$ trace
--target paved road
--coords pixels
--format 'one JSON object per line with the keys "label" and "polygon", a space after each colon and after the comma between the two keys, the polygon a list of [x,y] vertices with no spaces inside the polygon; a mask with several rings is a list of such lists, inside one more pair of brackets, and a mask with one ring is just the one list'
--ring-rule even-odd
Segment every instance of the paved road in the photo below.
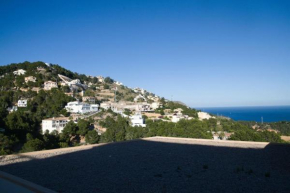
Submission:
{"label": "paved road", "polygon": [[151,138],[144,140],[139,140],[127,142],[106,144],[97,146],[78,147],[76,151],[72,149],[33,153],[20,156],[12,156],[0,159],[0,170],[7,172],[40,185],[59,192],[139,192],[143,193],[158,192],[237,192],[290,192],[290,147],[286,145],[276,145],[265,143],[219,142],[208,140],[188,140],[172,138]]}

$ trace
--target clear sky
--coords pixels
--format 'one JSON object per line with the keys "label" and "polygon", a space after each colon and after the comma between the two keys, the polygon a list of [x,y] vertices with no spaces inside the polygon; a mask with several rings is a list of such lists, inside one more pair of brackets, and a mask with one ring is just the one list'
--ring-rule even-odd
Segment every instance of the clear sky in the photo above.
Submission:
{"label": "clear sky", "polygon": [[0,65],[28,61],[42,61],[60,65],[75,72],[91,75],[98,75],[109,76],[121,82],[130,87],[141,87],[169,99],[182,101],[193,107],[276,105],[290,105],[290,1],[274,0],[231,0],[227,1],[215,0],[151,0],[137,0],[133,1],[123,0],[94,0],[90,1],[60,0],[17,1],[11,0],[0,0]]}

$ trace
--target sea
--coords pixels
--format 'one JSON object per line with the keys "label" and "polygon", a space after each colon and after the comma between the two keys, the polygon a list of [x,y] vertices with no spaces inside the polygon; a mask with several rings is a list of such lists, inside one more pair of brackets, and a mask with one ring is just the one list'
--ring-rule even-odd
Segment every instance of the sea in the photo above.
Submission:
{"label": "sea", "polygon": [[207,112],[215,115],[228,117],[234,120],[239,121],[243,121],[268,122],[289,121],[290,121],[290,106],[255,106],[257,107],[252,106],[250,107],[216,107],[194,108],[205,112]]}

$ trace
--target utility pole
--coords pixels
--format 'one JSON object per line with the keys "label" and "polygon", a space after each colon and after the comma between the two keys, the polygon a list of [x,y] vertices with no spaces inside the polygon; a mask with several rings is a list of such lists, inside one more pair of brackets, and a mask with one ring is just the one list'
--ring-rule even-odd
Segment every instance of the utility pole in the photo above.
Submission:
{"label": "utility pole", "polygon": [[261,117],[261,124],[263,124],[263,117]]}

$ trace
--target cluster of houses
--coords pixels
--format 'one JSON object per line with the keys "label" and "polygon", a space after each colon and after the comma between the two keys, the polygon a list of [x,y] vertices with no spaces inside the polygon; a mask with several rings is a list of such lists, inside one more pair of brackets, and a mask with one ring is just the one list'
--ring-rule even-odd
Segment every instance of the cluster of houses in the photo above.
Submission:
{"label": "cluster of houses", "polygon": [[[99,111],[99,105],[97,104],[91,104],[83,102],[75,101],[73,102],[69,102],[65,107],[66,110],[71,113],[80,114],[95,113]],[[50,118],[42,120],[42,130],[44,131],[49,130],[47,131],[51,132],[55,130],[61,133],[66,124],[70,121],[68,117],[56,117],[54,118]],[[121,114],[123,117],[127,117],[130,119],[132,127],[133,126],[137,126],[146,127],[145,121],[142,116],[141,112],[136,112],[134,115],[128,116],[124,114],[122,110],[116,111],[116,108],[114,112]],[[101,107],[103,106],[102,102]],[[114,109],[115,108],[111,109],[114,110]]]}
{"label": "cluster of houses", "polygon": [[[145,121],[141,113],[145,113],[154,114],[155,110],[162,107],[159,97],[141,88],[134,88],[133,91],[139,94],[134,98],[134,102],[121,101],[119,102],[104,102],[99,105],[95,103],[95,97],[83,96],[82,98],[82,102],[78,101],[69,102],[65,107],[66,111],[75,114],[82,115],[86,114],[91,115],[97,112],[99,112],[99,108],[102,108],[106,110],[110,109],[114,112],[120,114],[121,116],[129,118],[132,126],[146,127]],[[42,120],[42,130],[51,132],[55,130],[61,133],[66,124],[70,121],[70,117],[55,117]],[[172,110],[168,109],[164,109],[166,120],[163,121],[170,121],[176,123],[182,119],[189,120],[194,118],[183,114],[183,110],[180,108]],[[80,79],[72,80],[62,75],[58,75],[62,79],[61,84],[63,86],[67,85],[72,89],[78,88],[82,88],[83,92],[91,83],[87,83],[87,85],[81,84]],[[10,112],[17,111],[17,108],[27,107],[27,99],[18,100],[17,106],[13,106],[13,107],[9,109]],[[51,81],[45,81],[43,89],[46,90],[50,90],[54,88],[58,88],[57,82]],[[216,140],[221,139],[225,140],[230,137],[230,133],[220,133],[216,132],[218,133],[213,133],[213,139]],[[199,120],[214,118],[207,113],[203,112],[198,112],[198,116]],[[23,75],[27,72],[23,69],[19,69],[13,72],[14,75]],[[36,78],[32,76],[27,76],[29,77],[25,77],[25,82],[36,82]],[[104,84],[105,78],[101,76],[97,76],[99,82]],[[45,68],[39,67],[36,69],[40,72],[45,71]],[[132,115],[127,115],[123,113],[128,110],[134,114]],[[107,93],[103,92],[100,94],[107,95],[112,95],[112,92]],[[119,85],[123,85],[121,82],[115,81],[114,84]],[[148,99],[153,103],[147,103]]]}

